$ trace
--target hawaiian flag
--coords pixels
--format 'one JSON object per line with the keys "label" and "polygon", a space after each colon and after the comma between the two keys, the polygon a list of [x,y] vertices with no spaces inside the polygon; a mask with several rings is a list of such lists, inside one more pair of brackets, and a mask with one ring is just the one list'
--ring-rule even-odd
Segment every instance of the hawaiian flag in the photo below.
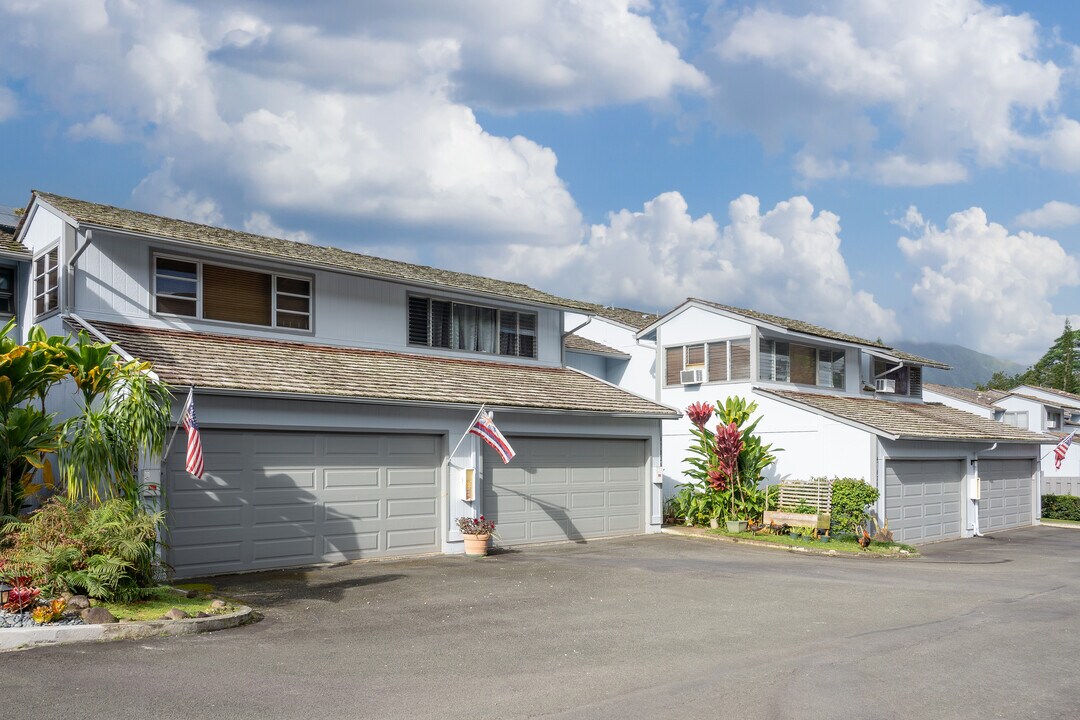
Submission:
{"label": "hawaiian flag", "polygon": [[1055,468],[1060,469],[1062,461],[1063,461],[1073,441],[1075,431],[1064,438],[1061,441],[1054,449],[1055,463]]}
{"label": "hawaiian flag", "polygon": [[204,460],[200,433],[195,414],[193,391],[189,394],[181,415],[181,423],[187,434],[186,471],[201,480],[204,473]]}
{"label": "hawaiian flag", "polygon": [[481,411],[468,432],[477,435],[499,454],[505,465],[515,456],[515,452],[506,439],[494,424],[491,413]]}

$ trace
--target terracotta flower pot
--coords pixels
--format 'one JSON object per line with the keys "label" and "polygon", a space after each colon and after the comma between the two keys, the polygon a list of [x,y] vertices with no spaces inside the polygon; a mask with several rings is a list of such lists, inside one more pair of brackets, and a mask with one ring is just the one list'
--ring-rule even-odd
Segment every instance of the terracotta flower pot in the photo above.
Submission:
{"label": "terracotta flower pot", "polygon": [[491,536],[488,532],[483,534],[463,534],[465,549],[465,554],[469,556],[486,556],[488,553],[489,543]]}

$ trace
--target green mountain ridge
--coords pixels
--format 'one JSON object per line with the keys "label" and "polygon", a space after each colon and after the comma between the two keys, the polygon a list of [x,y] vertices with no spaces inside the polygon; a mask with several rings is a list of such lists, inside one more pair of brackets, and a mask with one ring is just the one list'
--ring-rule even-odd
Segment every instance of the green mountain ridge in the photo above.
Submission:
{"label": "green mountain ridge", "polygon": [[974,388],[976,384],[985,383],[997,370],[1011,375],[1025,371],[1027,366],[1011,361],[1005,360],[955,344],[928,342],[918,342],[901,340],[890,343],[893,347],[918,355],[950,364],[954,369],[947,371],[924,367],[923,377],[924,381],[948,386]]}

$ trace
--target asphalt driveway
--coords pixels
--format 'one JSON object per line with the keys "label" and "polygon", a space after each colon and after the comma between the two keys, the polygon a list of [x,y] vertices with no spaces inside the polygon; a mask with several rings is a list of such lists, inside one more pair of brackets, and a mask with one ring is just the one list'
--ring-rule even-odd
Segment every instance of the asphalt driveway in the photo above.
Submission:
{"label": "asphalt driveway", "polygon": [[690,538],[658,536],[533,548],[480,560],[445,557],[234,577],[218,583],[223,591],[261,608],[266,618],[254,626],[193,637],[47,648],[0,656],[4,707],[19,718],[503,718],[536,717],[567,718],[1013,718],[1080,717],[1077,644],[1080,634],[1080,530],[1035,527],[983,539],[928,546],[921,561],[857,560],[804,556]]}

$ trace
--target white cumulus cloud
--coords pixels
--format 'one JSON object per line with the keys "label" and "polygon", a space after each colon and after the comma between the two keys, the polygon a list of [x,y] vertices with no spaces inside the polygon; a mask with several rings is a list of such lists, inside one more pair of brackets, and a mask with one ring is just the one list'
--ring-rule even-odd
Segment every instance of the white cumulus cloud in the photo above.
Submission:
{"label": "white cumulus cloud", "polygon": [[827,211],[817,212],[807,198],[798,195],[762,212],[758,198],[746,194],[729,203],[727,223],[722,225],[709,214],[693,217],[682,194],[668,191],[645,203],[639,212],[626,209],[611,214],[606,224],[593,225],[582,242],[541,250],[520,246],[489,258],[490,268],[516,268],[533,283],[576,298],[584,294],[594,299],[649,310],[666,310],[692,296],[798,318],[866,336],[896,336],[899,330],[894,314],[877,303],[871,293],[855,288],[841,249],[839,217]]}
{"label": "white cumulus cloud", "polygon": [[1080,205],[1073,204],[1061,201],[1049,201],[1039,208],[1019,214],[1015,219],[1014,223],[1021,227],[1036,229],[1051,229],[1067,227],[1080,224]]}
{"label": "white cumulus cloud", "polygon": [[[926,220],[912,207],[905,217],[905,227],[912,235],[900,238],[897,244],[908,261],[919,267],[920,276],[911,292],[930,329],[945,330],[957,342],[996,356],[1025,361],[1039,356],[1059,333],[1067,316],[1054,311],[1052,300],[1063,289],[1080,285],[1080,262],[1053,239],[1028,232],[1010,233],[1004,226],[989,221],[983,209],[976,207],[950,215],[943,229]],[[1074,324],[1080,316],[1071,315]]]}
{"label": "white cumulus cloud", "polygon": [[[714,39],[705,64],[715,84],[716,112],[721,124],[757,133],[776,148],[793,139],[801,149],[795,167],[808,180],[845,175],[831,171],[850,162],[852,173],[886,185],[925,185],[964,181],[969,166],[996,165],[1031,152],[1048,160],[1054,156],[1041,148],[1071,129],[1058,107],[1064,70],[1046,56],[1047,45],[1055,40],[1028,14],[1013,14],[1003,7],[978,0],[908,0],[901,2],[858,0],[825,0],[813,3],[781,2],[713,13]],[[1055,142],[1073,144],[1072,139],[1061,137]]]}

